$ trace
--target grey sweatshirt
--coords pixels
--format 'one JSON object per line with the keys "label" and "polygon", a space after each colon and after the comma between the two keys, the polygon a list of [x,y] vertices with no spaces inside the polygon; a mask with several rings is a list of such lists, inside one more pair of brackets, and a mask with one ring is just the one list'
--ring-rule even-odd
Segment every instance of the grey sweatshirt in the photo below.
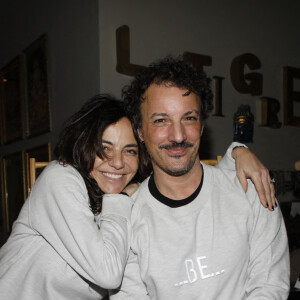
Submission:
{"label": "grey sweatshirt", "polygon": [[129,220],[133,202],[129,197],[118,195],[105,195],[103,199],[103,206],[102,213],[95,218],[90,209],[88,193],[82,177],[75,169],[69,166],[63,167],[55,161],[49,164],[38,178],[29,197],[25,203],[17,220],[14,224],[11,236],[7,242],[0,250],[0,299],[11,300],[26,300],[101,299],[107,294],[106,288],[115,288],[120,284],[128,254],[131,235],[131,228]]}
{"label": "grey sweatshirt", "polygon": [[249,180],[247,194],[243,191],[237,178],[235,172],[222,170],[203,164],[204,176],[201,189],[195,199],[188,204],[177,208],[172,208],[157,200],[149,190],[149,179],[144,182],[134,196],[135,202],[132,213],[133,239],[130,254],[121,287],[117,290],[111,292],[111,300],[129,299],[134,300],[152,299],[159,300],[187,300],[199,299],[209,300],[220,299],[224,300],[261,299],[268,299],[272,300],[287,299],[289,288],[289,258],[287,238],[284,222],[279,207],[272,213],[261,205],[253,185]]}

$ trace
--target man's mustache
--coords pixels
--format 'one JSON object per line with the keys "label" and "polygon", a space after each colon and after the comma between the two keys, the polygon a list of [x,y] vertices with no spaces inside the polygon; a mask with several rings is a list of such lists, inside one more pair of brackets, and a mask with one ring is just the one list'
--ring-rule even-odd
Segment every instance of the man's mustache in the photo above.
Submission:
{"label": "man's mustache", "polygon": [[180,143],[174,142],[171,144],[167,144],[161,145],[160,144],[159,149],[167,149],[182,148],[186,148],[193,147],[193,144],[189,142],[184,141]]}

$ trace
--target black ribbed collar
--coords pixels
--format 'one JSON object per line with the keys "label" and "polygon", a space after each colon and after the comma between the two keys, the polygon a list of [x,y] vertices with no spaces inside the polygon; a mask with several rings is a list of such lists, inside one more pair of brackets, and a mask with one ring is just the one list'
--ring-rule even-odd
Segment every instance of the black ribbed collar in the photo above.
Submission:
{"label": "black ribbed collar", "polygon": [[148,187],[150,192],[152,196],[162,203],[172,208],[180,207],[188,204],[192,202],[199,194],[201,190],[203,183],[204,175],[204,171],[202,166],[201,164],[202,170],[202,177],[199,185],[195,191],[188,197],[184,199],[180,200],[174,200],[167,197],[160,193],[155,183],[154,177],[153,174],[151,175],[148,183]]}

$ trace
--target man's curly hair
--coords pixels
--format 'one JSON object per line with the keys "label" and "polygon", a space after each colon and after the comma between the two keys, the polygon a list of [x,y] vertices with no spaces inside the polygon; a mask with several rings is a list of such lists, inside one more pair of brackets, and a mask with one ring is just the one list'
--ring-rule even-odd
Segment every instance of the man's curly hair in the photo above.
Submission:
{"label": "man's curly hair", "polygon": [[151,84],[155,84],[160,85],[165,84],[168,86],[175,86],[181,89],[186,89],[190,92],[192,92],[200,96],[201,102],[200,116],[202,121],[206,120],[213,107],[213,97],[210,85],[211,81],[204,72],[198,71],[190,64],[186,62],[180,57],[175,58],[168,56],[160,60],[155,61],[147,67],[142,68],[137,74],[131,84],[124,87],[122,91],[122,96],[127,110],[132,118],[135,129],[141,128],[142,121],[141,112],[141,104],[145,99],[143,96],[145,92]]}

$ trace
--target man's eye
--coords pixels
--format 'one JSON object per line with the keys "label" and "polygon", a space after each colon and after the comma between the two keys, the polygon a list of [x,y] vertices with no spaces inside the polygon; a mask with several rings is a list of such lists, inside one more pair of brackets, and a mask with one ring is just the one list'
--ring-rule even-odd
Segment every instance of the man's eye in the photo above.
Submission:
{"label": "man's eye", "polygon": [[186,117],[186,120],[189,121],[194,121],[198,120],[198,117],[193,116],[190,116]]}
{"label": "man's eye", "polygon": [[166,120],[162,118],[160,119],[158,119],[154,120],[154,123],[162,123],[166,122]]}

